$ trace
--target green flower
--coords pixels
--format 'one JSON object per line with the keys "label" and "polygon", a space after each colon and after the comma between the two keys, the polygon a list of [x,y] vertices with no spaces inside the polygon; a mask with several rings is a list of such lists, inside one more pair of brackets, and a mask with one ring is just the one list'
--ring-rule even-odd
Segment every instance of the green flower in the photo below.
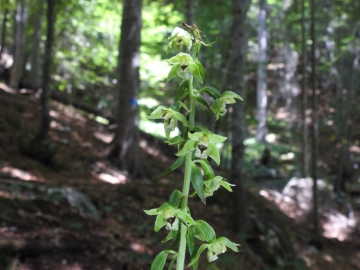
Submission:
{"label": "green flower", "polygon": [[149,215],[156,215],[157,217],[155,222],[154,231],[157,232],[163,227],[165,226],[166,229],[172,231],[177,231],[179,228],[180,220],[188,226],[195,223],[195,222],[189,214],[177,208],[166,202],[161,206],[158,208],[153,209],[149,210],[144,210],[145,213]]}
{"label": "green flower", "polygon": [[167,79],[168,81],[175,77],[179,77],[184,80],[188,80],[191,76],[193,76],[198,79],[202,84],[203,80],[203,76],[204,76],[203,68],[200,62],[193,59],[190,54],[184,53],[180,53],[166,61],[168,61],[172,65],[173,65],[168,75]]}
{"label": "green flower", "polygon": [[218,259],[218,255],[219,255],[226,252],[227,248],[227,247],[236,252],[238,252],[239,251],[237,247],[240,244],[236,244],[232,242],[228,239],[224,237],[220,237],[214,241],[210,243],[201,245],[197,252],[188,266],[194,265],[198,260],[201,253],[206,249],[208,249],[207,254],[207,258],[209,262],[216,261],[214,260]]}
{"label": "green flower", "polygon": [[188,52],[189,52],[192,46],[192,37],[190,33],[183,29],[179,27],[176,27],[171,34],[172,35],[168,38],[170,41],[168,47],[167,53],[169,53],[169,51],[173,49],[179,51],[181,51],[183,46],[185,46]]}
{"label": "green flower", "polygon": [[177,121],[178,121],[182,122],[184,126],[188,126],[188,124],[184,115],[183,115],[177,111],[163,106],[158,106],[148,117],[148,119],[164,119],[164,128],[167,138],[169,137],[171,131],[174,131],[177,126]]}
{"label": "green flower", "polygon": [[210,131],[204,131],[200,132],[190,133],[188,134],[189,139],[184,146],[176,155],[179,156],[185,155],[187,153],[195,150],[195,156],[202,159],[206,159],[207,157],[211,157],[219,166],[220,162],[220,155],[218,150],[215,144],[223,142],[226,140],[226,137],[211,133]]}
{"label": "green flower", "polygon": [[232,190],[231,186],[235,186],[235,185],[228,183],[225,178],[224,178],[220,176],[217,176],[212,179],[206,180],[204,182],[204,187],[205,197],[207,197],[212,196],[214,192],[220,188],[220,186],[222,186],[229,191],[232,192]]}
{"label": "green flower", "polygon": [[219,116],[224,116],[226,113],[227,112],[226,105],[236,103],[236,101],[235,99],[243,100],[241,96],[231,91],[225,91],[221,96],[220,98],[215,99],[213,103],[212,108],[213,111],[216,116],[216,120],[218,120]]}

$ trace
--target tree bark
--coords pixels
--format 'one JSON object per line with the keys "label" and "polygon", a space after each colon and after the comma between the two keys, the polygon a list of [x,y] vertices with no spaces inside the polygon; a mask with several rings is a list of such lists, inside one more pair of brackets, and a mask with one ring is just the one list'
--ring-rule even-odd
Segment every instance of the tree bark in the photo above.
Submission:
{"label": "tree bark", "polygon": [[2,58],[1,59],[2,54],[4,51],[5,44],[6,38],[6,30],[7,16],[9,12],[9,10],[7,7],[4,12],[4,16],[2,24],[1,35],[1,42],[0,47],[1,45],[0,52],[0,62]]}
{"label": "tree bark", "polygon": [[345,104],[343,111],[342,118],[343,126],[342,130],[339,131],[340,135],[340,143],[339,156],[338,169],[337,176],[334,183],[334,191],[336,192],[345,191],[345,185],[343,177],[344,173],[344,170],[347,158],[349,155],[349,146],[351,135],[351,128],[352,124],[351,109],[353,105],[354,92],[356,87],[355,83],[356,79],[356,71],[358,67],[359,61],[359,51],[356,51],[356,48],[353,49],[355,50],[354,57],[351,75],[350,84],[348,88]]}
{"label": "tree bark", "polygon": [[302,16],[301,21],[302,43],[302,73],[303,77],[301,82],[302,96],[301,106],[302,124],[302,155],[301,159],[302,175],[304,178],[308,176],[308,160],[309,162],[308,153],[308,127],[306,119],[307,118],[306,114],[308,94],[307,96],[307,76],[306,72],[307,62],[307,54],[306,37],[305,32],[306,34],[306,26],[305,21],[306,23],[305,12],[305,1],[307,0],[302,0]]}
{"label": "tree bark", "polygon": [[[245,148],[243,142],[246,136],[245,107],[245,102],[237,102],[234,106],[234,110],[232,116],[232,152],[231,175],[231,181],[236,185],[234,188],[234,218],[233,229],[237,232],[245,230],[247,219],[247,211],[244,182],[245,181],[243,169],[244,165],[244,152]],[[232,90],[244,98],[246,97],[245,86],[245,72],[246,50],[247,41],[246,34],[246,16],[251,0],[233,0],[233,14],[232,43],[232,63],[230,68],[230,72],[232,75],[231,81],[232,85]]]}
{"label": "tree bark", "polygon": [[266,123],[267,113],[267,95],[266,91],[267,85],[267,36],[266,17],[267,19],[266,10],[266,0],[259,0],[259,23],[258,32],[259,54],[257,76],[257,118],[258,122],[256,138],[259,143],[266,143],[267,127]]}
{"label": "tree bark", "polygon": [[314,232],[317,237],[320,237],[320,230],[318,208],[318,199],[317,176],[318,146],[318,126],[317,111],[316,74],[316,52],[315,54],[316,46],[315,19],[315,0],[311,0],[310,4],[311,8],[311,33],[312,45],[311,49],[312,67],[311,85],[312,89],[312,123],[311,127],[312,131],[312,170],[311,174],[313,179],[313,222]]}
{"label": "tree bark", "polygon": [[133,174],[140,174],[140,163],[138,149],[138,136],[139,138],[138,123],[139,119],[137,102],[139,90],[139,78],[140,50],[142,19],[141,15],[142,5],[142,0],[124,0],[123,13],[121,28],[121,35],[119,47],[118,70],[117,83],[116,87],[117,95],[117,103],[116,114],[117,128],[115,137],[112,144],[112,148],[109,155],[109,159],[114,161],[120,168],[128,171]]}
{"label": "tree bark", "polygon": [[40,53],[41,34],[42,26],[42,20],[44,5],[44,0],[38,0],[36,4],[34,5],[36,6],[34,14],[34,29],[33,40],[31,56],[31,67],[30,76],[32,83],[36,89],[37,88],[39,87],[39,75]]}
{"label": "tree bark", "polygon": [[195,23],[195,0],[187,0],[186,5],[186,12],[187,10],[186,17],[187,21],[185,22],[190,25],[191,25]]}
{"label": "tree bark", "polygon": [[55,25],[55,6],[56,0],[47,0],[47,28],[44,59],[43,68],[43,73],[42,92],[41,96],[42,116],[42,120],[39,132],[36,138],[41,140],[46,138],[48,131],[50,127],[49,102],[50,92],[49,86],[51,77],[52,51],[54,37]]}
{"label": "tree bark", "polygon": [[17,7],[15,17],[15,30],[14,45],[13,64],[11,69],[10,78],[10,82],[9,84],[11,88],[16,89],[18,88],[23,66],[24,51],[25,41],[25,26],[27,18],[27,0],[17,0]]}

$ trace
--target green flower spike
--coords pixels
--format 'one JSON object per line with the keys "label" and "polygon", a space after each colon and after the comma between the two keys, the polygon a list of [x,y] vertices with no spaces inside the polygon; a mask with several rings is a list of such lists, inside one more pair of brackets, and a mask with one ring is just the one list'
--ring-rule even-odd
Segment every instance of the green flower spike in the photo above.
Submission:
{"label": "green flower spike", "polygon": [[181,51],[183,46],[185,46],[188,52],[189,52],[192,46],[192,37],[190,33],[183,29],[179,27],[176,27],[173,31],[171,35],[168,39],[170,40],[170,42],[168,46],[168,50],[167,53],[169,53],[169,51],[173,49],[179,51]]}
{"label": "green flower spike", "polygon": [[203,131],[201,132],[196,132],[192,134],[189,134],[189,139],[182,149],[175,155],[182,156],[191,151],[195,150],[195,156],[202,159],[206,159],[207,157],[211,157],[219,166],[220,162],[220,155],[218,150],[215,144],[223,142],[228,138],[215,134],[214,134],[209,131]]}

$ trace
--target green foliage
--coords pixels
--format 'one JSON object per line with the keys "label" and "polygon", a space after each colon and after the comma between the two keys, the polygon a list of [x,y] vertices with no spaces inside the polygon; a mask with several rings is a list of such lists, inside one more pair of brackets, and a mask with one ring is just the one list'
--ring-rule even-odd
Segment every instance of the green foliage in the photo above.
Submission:
{"label": "green foliage", "polygon": [[[194,191],[191,197],[197,194],[205,205],[206,198],[211,196],[222,186],[228,191],[232,192],[231,185],[221,176],[216,176],[207,159],[210,158],[220,165],[220,154],[216,145],[225,141],[226,137],[215,134],[204,128],[195,125],[195,107],[196,103],[205,110],[213,113],[217,119],[227,113],[226,105],[235,103],[235,99],[243,100],[240,96],[230,91],[226,91],[221,94],[217,89],[210,86],[203,87],[199,90],[194,89],[194,77],[202,85],[205,73],[202,65],[197,58],[201,45],[211,46],[202,41],[203,33],[194,25],[190,26],[183,23],[184,29],[176,27],[169,38],[168,51],[175,50],[180,52],[176,55],[167,60],[172,66],[167,77],[168,81],[175,78],[180,79],[178,92],[172,105],[167,107],[160,105],[149,115],[148,119],[154,120],[163,118],[166,141],[169,145],[178,145],[177,159],[171,166],[158,176],[158,178],[180,167],[185,161],[185,173],[183,187],[183,191],[175,190],[170,196],[169,201],[157,208],[149,210],[144,210],[146,214],[156,216],[154,231],[157,232],[164,227],[170,231],[168,235],[162,242],[173,240],[173,246],[179,245],[178,252],[167,250],[160,252],[152,263],[151,269],[162,270],[169,254],[174,254],[168,269],[172,269],[176,259],[177,270],[184,269],[186,246],[191,258],[189,265],[198,270],[199,258],[203,251],[207,249],[207,257],[209,262],[216,260],[220,254],[224,253],[229,248],[234,251],[238,251],[237,245],[224,237],[217,238],[214,229],[206,222],[202,220],[194,220],[188,207],[188,201],[190,186],[191,184]],[[178,122],[182,122],[183,130],[181,135],[173,135],[173,131],[177,130]],[[210,105],[203,96],[204,92],[214,99]],[[198,249],[196,239],[204,243]],[[182,52],[183,47],[188,53]]]}

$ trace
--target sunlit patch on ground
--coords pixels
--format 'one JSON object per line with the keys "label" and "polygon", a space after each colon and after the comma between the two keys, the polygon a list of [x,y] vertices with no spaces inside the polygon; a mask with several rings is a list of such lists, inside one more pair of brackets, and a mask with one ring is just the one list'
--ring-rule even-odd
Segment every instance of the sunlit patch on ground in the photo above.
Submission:
{"label": "sunlit patch on ground", "polygon": [[[311,184],[309,189],[298,189],[303,183],[298,184],[295,188],[288,184],[295,180],[312,181],[311,179],[300,179],[292,178],[281,193],[275,190],[263,189],[260,190],[259,194],[276,205],[284,214],[300,223],[308,222],[307,219],[311,214],[312,206],[312,199]],[[346,216],[335,209],[332,208],[329,200],[325,205],[321,206],[319,211],[321,216],[322,233],[324,237],[331,239],[336,239],[340,241],[348,240],[351,235],[354,231],[356,227],[356,220],[351,216]],[[288,191],[293,188],[295,194],[292,196],[287,196],[283,194],[292,194]]]}
{"label": "sunlit patch on ground", "polygon": [[114,169],[108,166],[103,162],[98,161],[93,165],[94,169],[92,173],[98,180],[112,184],[123,184],[127,183],[129,179],[128,179],[126,175],[120,171],[116,169]]}
{"label": "sunlit patch on ground", "polygon": [[43,180],[36,176],[31,174],[31,173],[9,166],[5,166],[0,169],[0,172],[7,174],[8,174],[12,177],[15,177],[25,181],[37,181],[42,182]]}
{"label": "sunlit patch on ground", "polygon": [[101,132],[99,132],[97,131],[93,133],[94,137],[105,143],[110,143],[113,139],[114,138],[114,134],[108,134]]}

